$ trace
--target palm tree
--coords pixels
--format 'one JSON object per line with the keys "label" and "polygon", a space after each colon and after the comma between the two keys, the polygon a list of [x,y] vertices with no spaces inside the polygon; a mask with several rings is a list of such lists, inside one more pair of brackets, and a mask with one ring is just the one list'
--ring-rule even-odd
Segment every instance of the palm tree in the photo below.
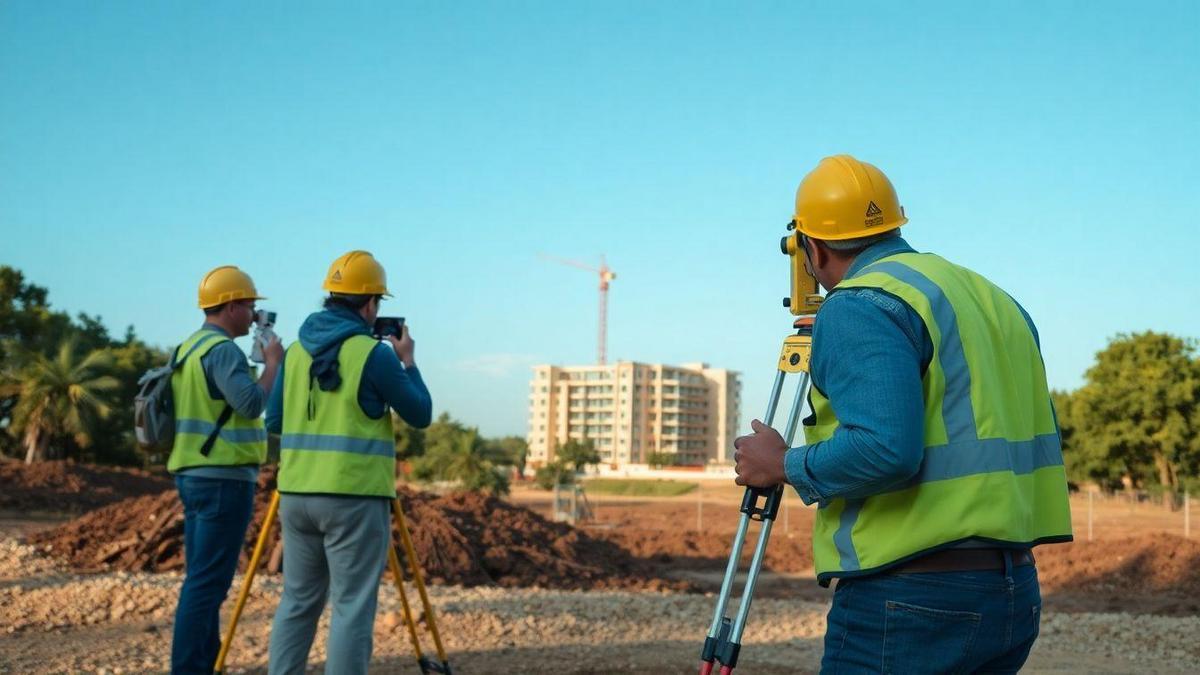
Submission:
{"label": "palm tree", "polygon": [[426,480],[444,480],[457,481],[469,490],[483,490],[498,494],[507,493],[509,486],[506,477],[496,469],[504,460],[504,452],[483,439],[476,428],[460,427],[435,434],[436,440],[426,451],[424,455],[415,460],[414,473],[417,477]]}
{"label": "palm tree", "polygon": [[455,439],[452,449],[448,456],[444,471],[446,478],[459,481],[469,489],[481,489],[497,491],[497,475],[494,460],[495,451],[487,444],[475,428],[470,428]]}
{"label": "palm tree", "polygon": [[67,338],[61,342],[56,356],[52,358],[26,350],[18,350],[17,367],[6,374],[0,384],[0,396],[19,396],[13,411],[9,434],[22,438],[26,451],[25,463],[46,458],[52,440],[70,435],[81,448],[90,446],[95,422],[108,416],[111,410],[110,396],[121,385],[116,378],[103,372],[112,366],[112,354],[106,349],[93,350],[81,359],[77,355],[77,339]]}

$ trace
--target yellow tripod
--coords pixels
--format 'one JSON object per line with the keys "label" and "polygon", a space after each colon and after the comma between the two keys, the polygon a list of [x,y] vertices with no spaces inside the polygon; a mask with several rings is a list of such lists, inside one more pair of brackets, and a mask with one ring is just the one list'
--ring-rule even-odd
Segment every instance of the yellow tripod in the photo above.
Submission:
{"label": "yellow tripod", "polygon": [[[422,654],[417,628],[403,583],[403,574],[395,548],[390,542],[388,548],[388,564],[393,576],[401,601],[405,622],[418,664],[423,674],[434,673],[453,675],[443,646],[432,606],[428,598],[425,586],[405,517],[398,499],[393,499],[393,513],[412,579],[418,591],[424,612],[425,620],[435,645],[438,662]],[[265,519],[256,542],[233,613],[214,668],[215,674],[224,675],[224,664],[271,529],[278,512],[280,495],[277,490],[272,496]]]}

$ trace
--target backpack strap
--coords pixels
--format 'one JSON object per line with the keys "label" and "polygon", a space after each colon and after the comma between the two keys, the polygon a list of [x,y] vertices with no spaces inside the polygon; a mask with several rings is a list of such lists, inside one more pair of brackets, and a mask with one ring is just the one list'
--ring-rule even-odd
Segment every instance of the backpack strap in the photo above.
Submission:
{"label": "backpack strap", "polygon": [[232,406],[226,403],[217,421],[213,430],[209,435],[200,450],[201,455],[205,457],[209,455],[222,428],[232,416],[233,412]]}
{"label": "backpack strap", "polygon": [[218,333],[213,332],[209,332],[200,339],[186,352],[182,358],[176,360],[179,349],[178,345],[172,355],[169,365],[173,371],[181,367],[189,356],[205,343],[209,342],[212,338],[221,337]]}
{"label": "backpack strap", "polygon": [[[201,455],[207,457],[210,453],[221,430],[231,417],[234,409],[227,402],[219,416],[213,430],[209,435],[200,450]],[[178,353],[178,346],[173,355],[170,365],[173,371],[181,367],[188,357],[201,346],[214,338],[225,338],[214,332],[209,332],[201,338],[177,361],[175,360]]]}

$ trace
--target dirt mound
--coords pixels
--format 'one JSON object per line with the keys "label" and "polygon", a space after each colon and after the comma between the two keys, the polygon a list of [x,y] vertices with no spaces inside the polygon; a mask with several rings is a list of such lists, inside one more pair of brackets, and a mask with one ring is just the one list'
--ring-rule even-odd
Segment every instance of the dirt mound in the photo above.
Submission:
{"label": "dirt mound", "polygon": [[[653,574],[652,567],[615,544],[595,538],[568,525],[552,522],[527,509],[478,493],[458,493],[442,496],[404,488],[400,493],[419,561],[427,578],[433,583],[466,585],[533,586],[561,589],[631,588],[688,590],[691,585],[681,581],[668,581]],[[56,528],[31,536],[29,541],[82,571],[170,571],[183,569],[183,511],[175,492],[133,498],[99,509]],[[274,485],[274,469],[264,469],[260,475],[254,518],[247,531],[242,566],[246,564],[263,521]],[[277,525],[267,552],[275,550],[278,537]],[[261,564],[266,567],[271,556],[265,554]]]}
{"label": "dirt mound", "polygon": [[[29,537],[29,543],[37,545],[44,551],[64,559],[77,570],[87,572],[114,571],[141,572],[181,571],[184,567],[184,518],[182,505],[175,490],[158,494],[130,498],[90,512],[53,529],[35,533]],[[255,500],[255,511],[245,536],[244,551],[240,567],[244,569],[264,520],[275,483],[274,469],[265,469],[260,472]],[[265,555],[261,567],[270,561]]]}
{"label": "dirt mound", "polygon": [[404,489],[400,495],[413,537],[414,546],[428,576],[436,582],[470,585],[494,584],[507,587],[534,586],[563,589],[605,589],[609,588],[686,589],[688,584],[666,581],[653,574],[651,567],[614,543],[596,538],[570,525],[552,522],[535,512],[480,493],[463,492],[440,496]]}
{"label": "dirt mound", "polygon": [[1118,539],[1091,542],[1079,541],[1070,544],[1039,546],[1035,551],[1043,592],[1060,609],[1075,609],[1141,612],[1192,615],[1200,613],[1200,542],[1165,533],[1154,533]]}
{"label": "dirt mound", "polygon": [[19,461],[0,462],[0,509],[28,511],[62,511],[80,513],[136,496],[162,493],[174,485],[169,476],[138,469],[81,464],[70,461],[46,461],[27,465]]}

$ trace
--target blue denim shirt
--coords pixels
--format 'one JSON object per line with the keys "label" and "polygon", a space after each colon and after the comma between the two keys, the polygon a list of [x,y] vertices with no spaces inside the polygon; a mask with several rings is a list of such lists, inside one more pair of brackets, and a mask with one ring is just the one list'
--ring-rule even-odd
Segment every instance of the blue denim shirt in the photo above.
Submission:
{"label": "blue denim shirt", "polygon": [[[933,346],[927,328],[918,314],[902,301],[877,289],[841,289],[827,298],[816,317],[810,366],[813,386],[829,399],[840,425],[829,440],[788,449],[785,456],[786,478],[806,504],[823,503],[833,498],[862,498],[884,492],[916,474],[923,458],[924,414],[923,376],[933,356]],[[846,273],[848,279],[881,258],[914,250],[900,236],[873,244],[858,255]]]}

